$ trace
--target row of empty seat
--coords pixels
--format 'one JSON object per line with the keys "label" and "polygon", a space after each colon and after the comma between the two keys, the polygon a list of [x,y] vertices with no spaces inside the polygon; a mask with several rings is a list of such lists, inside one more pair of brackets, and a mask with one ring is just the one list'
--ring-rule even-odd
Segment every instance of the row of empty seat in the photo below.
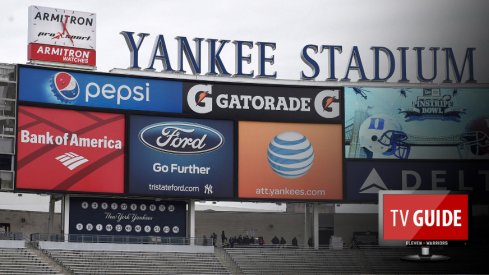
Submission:
{"label": "row of empty seat", "polygon": [[320,250],[297,248],[284,249],[278,248],[227,248],[226,251],[232,258],[244,274],[315,274],[344,272],[351,273],[363,273],[362,264],[358,262],[355,253],[358,251],[348,250],[332,250],[328,249]]}
{"label": "row of empty seat", "polygon": [[15,274],[19,275],[28,274],[58,274],[57,270],[52,267],[41,258],[32,252],[27,249],[23,248],[0,248],[0,274]]}
{"label": "row of empty seat", "polygon": [[435,249],[433,254],[440,254],[452,257],[451,261],[441,262],[416,262],[402,261],[400,257],[420,253],[420,248],[369,247],[357,249],[323,249],[319,250],[305,249],[253,248],[229,248],[225,250],[244,274],[320,274],[343,273],[376,273],[401,274],[426,273],[433,274],[468,273],[480,273],[485,274],[489,273],[489,263],[485,258],[489,253],[487,248],[478,249],[462,247],[442,248]]}
{"label": "row of empty seat", "polygon": [[152,252],[108,251],[98,251],[46,250],[45,252],[60,264],[75,274],[178,274],[230,274],[219,261],[213,253]]}
{"label": "row of empty seat", "polygon": [[489,249],[485,248],[451,247],[437,247],[431,248],[431,253],[437,255],[443,255],[452,258],[448,261],[423,263],[415,262],[401,261],[400,258],[406,256],[420,253],[420,248],[408,248],[371,247],[360,249],[362,256],[368,264],[368,270],[373,273],[418,273],[459,274],[485,274],[489,273],[489,263],[486,256],[489,255]]}
{"label": "row of empty seat", "polygon": [[[445,255],[453,258],[446,262],[425,263],[401,261],[400,257],[419,253],[419,248],[362,247],[358,249],[322,249],[318,250],[302,248],[256,248],[228,248],[224,250],[239,269],[231,273],[256,274],[320,274],[343,273],[444,273],[480,273],[485,274],[489,273],[489,264],[485,259],[489,253],[487,248],[476,249],[463,247],[441,248],[432,249],[432,253]],[[231,274],[213,253],[156,252],[114,251],[49,250],[48,250],[43,250],[46,254],[66,269],[74,274]],[[25,248],[0,249],[0,274],[59,274],[59,272],[30,250]]]}

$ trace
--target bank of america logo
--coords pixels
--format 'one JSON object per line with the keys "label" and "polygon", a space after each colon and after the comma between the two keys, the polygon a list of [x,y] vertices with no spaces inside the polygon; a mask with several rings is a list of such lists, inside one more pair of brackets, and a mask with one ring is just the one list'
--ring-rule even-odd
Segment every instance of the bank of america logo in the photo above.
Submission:
{"label": "bank of america logo", "polygon": [[73,170],[79,166],[89,161],[84,157],[72,152],[69,152],[64,154],[57,157],[56,158],[59,162],[70,170]]}

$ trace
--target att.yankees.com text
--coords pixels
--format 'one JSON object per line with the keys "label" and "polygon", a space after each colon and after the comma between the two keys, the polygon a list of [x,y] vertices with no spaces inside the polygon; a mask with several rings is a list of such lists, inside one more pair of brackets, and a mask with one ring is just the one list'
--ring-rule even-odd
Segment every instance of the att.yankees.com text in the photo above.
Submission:
{"label": "att.yankees.com text", "polygon": [[256,194],[259,195],[267,195],[271,197],[288,195],[303,196],[321,196],[326,194],[326,190],[323,189],[319,190],[311,190],[297,189],[281,188],[277,189],[265,188],[257,188],[256,190]]}

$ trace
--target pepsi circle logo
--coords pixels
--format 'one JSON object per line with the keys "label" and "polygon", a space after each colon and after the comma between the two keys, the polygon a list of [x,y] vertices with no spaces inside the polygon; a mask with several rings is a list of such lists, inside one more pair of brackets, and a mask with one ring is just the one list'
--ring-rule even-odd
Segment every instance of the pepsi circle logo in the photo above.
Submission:
{"label": "pepsi circle logo", "polygon": [[289,179],[299,178],[308,172],[312,166],[314,158],[313,146],[307,138],[298,132],[288,131],[279,134],[273,138],[268,147],[268,161],[273,171],[280,176]]}
{"label": "pepsi circle logo", "polygon": [[59,72],[54,75],[52,82],[51,88],[52,92],[56,98],[60,101],[64,103],[71,103],[77,99],[80,94],[79,86],[77,80],[73,76],[68,73],[64,72]]}

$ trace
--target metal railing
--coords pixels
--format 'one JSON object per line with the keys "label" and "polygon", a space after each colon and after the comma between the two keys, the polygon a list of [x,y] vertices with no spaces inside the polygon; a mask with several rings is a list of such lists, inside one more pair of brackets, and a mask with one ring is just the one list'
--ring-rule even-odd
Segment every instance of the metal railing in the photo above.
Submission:
{"label": "metal railing", "polygon": [[24,240],[24,236],[23,233],[17,232],[3,232],[1,233],[0,234],[0,240]]}
{"label": "metal railing", "polygon": [[38,233],[30,234],[30,242],[36,243],[40,241],[61,242],[97,243],[107,243],[130,244],[148,244],[171,245],[188,245],[213,246],[212,239],[208,238],[207,239],[203,238],[175,237],[147,236],[121,235],[103,235],[81,234],[58,234]]}

